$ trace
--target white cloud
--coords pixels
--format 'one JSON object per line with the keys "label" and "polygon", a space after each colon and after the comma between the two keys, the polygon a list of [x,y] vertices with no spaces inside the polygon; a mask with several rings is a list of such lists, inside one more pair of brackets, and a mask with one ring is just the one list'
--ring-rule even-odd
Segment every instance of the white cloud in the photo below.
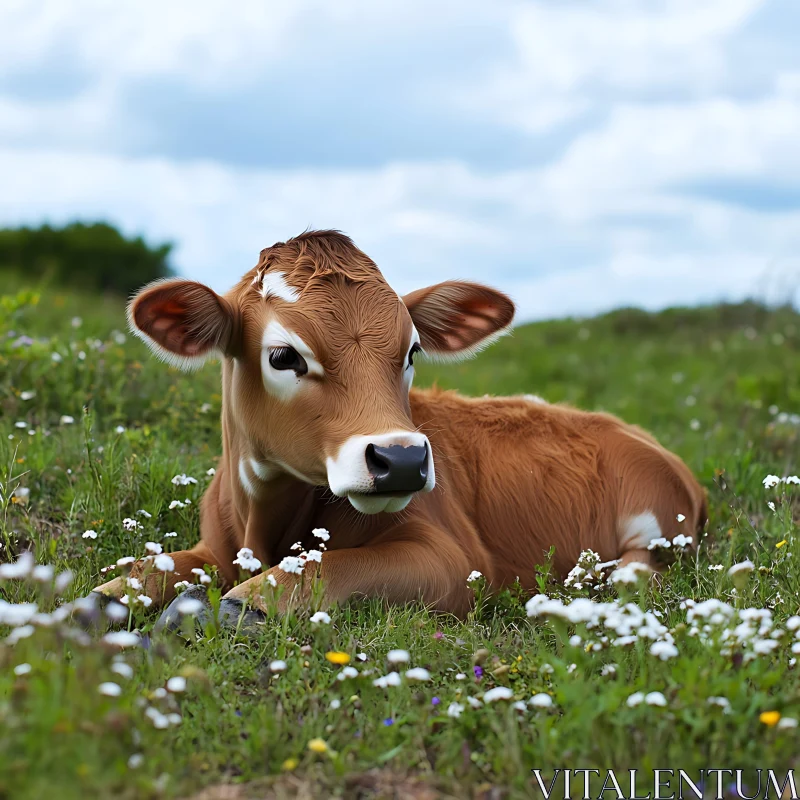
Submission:
{"label": "white cloud", "polygon": [[611,94],[616,99],[680,90],[694,96],[710,93],[729,77],[732,65],[725,49],[726,39],[738,30],[763,2],[757,0],[671,0],[663,4],[606,0],[590,4],[562,3],[526,3],[513,8],[507,21],[513,47],[508,57],[500,61],[475,85],[456,87],[459,104],[481,115],[491,111],[498,120],[536,134],[589,111],[605,107]]}
{"label": "white cloud", "polygon": [[[756,63],[740,59],[742,42],[756,48],[749,27],[772,4],[753,0],[703,0],[499,3],[372,3],[362,0],[326,3],[321,0],[243,0],[233,13],[223,0],[122,3],[95,0],[15,2],[0,5],[0,54],[23,78],[0,83],[0,224],[106,218],[153,241],[176,240],[175,265],[183,272],[224,290],[256,261],[259,249],[311,226],[343,228],[379,263],[399,291],[458,276],[505,287],[520,302],[521,318],[596,311],[622,303],[655,306],[746,295],[763,284],[764,271],[796,270],[800,239],[800,198],[769,209],[753,192],[740,203],[725,198],[729,183],[787,189],[800,185],[800,59],[766,51],[761,30]],[[259,86],[275,83],[288,82],[277,99],[265,92],[264,127],[247,132],[258,150],[304,106],[316,75],[333,86],[324,114],[306,116],[311,135],[323,143],[336,125],[355,143],[372,117],[391,110],[381,164],[303,160],[293,167],[239,166],[221,150],[212,158],[185,158],[180,147],[198,138],[189,114],[176,148],[168,149],[157,102],[144,110],[129,101],[134,86],[161,103],[218,103],[220,94],[260,101]],[[421,141],[441,136],[449,158],[399,154],[395,149],[408,131],[422,131]],[[373,77],[375,95],[392,94],[380,108],[346,90],[347,76]],[[59,86],[62,68],[70,86],[43,94],[26,90],[26,80]],[[241,134],[224,118],[210,139]],[[455,154],[459,145],[484,135],[470,157]],[[403,52],[424,55],[423,63],[392,61]],[[510,140],[520,158],[495,159]],[[451,48],[437,61],[438,43]],[[463,42],[463,62],[452,60]],[[438,132],[432,120],[451,126]]]}

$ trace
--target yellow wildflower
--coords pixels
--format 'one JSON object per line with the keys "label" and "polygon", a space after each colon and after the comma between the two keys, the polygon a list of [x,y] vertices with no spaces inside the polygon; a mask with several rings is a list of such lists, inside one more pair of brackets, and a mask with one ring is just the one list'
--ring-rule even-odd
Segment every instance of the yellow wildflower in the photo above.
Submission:
{"label": "yellow wildflower", "polygon": [[761,722],[769,727],[775,726],[779,721],[781,717],[780,712],[776,711],[767,711],[761,713],[759,717]]}
{"label": "yellow wildflower", "polygon": [[322,754],[326,753],[329,749],[327,744],[324,740],[319,738],[315,738],[308,742],[308,749],[315,753]]}
{"label": "yellow wildflower", "polygon": [[281,768],[285,771],[291,771],[295,769],[298,765],[298,759],[294,758],[287,758],[283,763]]}
{"label": "yellow wildflower", "polygon": [[775,545],[776,549],[778,549],[786,545],[787,544],[787,540],[785,539],[779,542]]}
{"label": "yellow wildflower", "polygon": [[325,656],[328,661],[337,665],[347,665],[351,659],[348,653],[336,651],[328,651]]}

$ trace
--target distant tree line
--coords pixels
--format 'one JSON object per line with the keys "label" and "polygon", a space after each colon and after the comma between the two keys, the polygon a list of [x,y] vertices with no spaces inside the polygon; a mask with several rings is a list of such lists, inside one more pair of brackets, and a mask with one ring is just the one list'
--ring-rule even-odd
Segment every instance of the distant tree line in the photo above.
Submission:
{"label": "distant tree line", "polygon": [[16,273],[24,279],[47,282],[69,287],[128,295],[149,281],[171,275],[168,259],[173,244],[167,243],[152,247],[140,237],[127,238],[113,226],[102,222],[87,224],[76,222],[60,228],[43,225],[37,228],[25,227],[0,229],[0,272]]}

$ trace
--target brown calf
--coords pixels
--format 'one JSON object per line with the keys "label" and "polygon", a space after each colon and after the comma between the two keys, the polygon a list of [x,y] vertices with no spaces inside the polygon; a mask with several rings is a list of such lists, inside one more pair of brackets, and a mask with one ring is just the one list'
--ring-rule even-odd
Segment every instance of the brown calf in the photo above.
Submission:
{"label": "brown calf", "polygon": [[[223,361],[222,458],[201,506],[201,542],[191,550],[174,553],[175,573],[148,577],[142,563],[135,567],[155,604],[172,600],[176,581],[193,580],[191,569],[215,564],[233,600],[250,597],[257,606],[269,580],[288,588],[280,602],[307,600],[308,583],[277,566],[299,541],[307,551],[319,545],[311,530],[327,528],[332,534],[319,568],[327,602],[358,596],[380,596],[393,603],[420,599],[438,609],[463,615],[472,595],[465,580],[472,570],[480,571],[495,588],[519,579],[534,591],[534,568],[555,545],[555,569],[562,577],[574,566],[582,549],[592,548],[605,560],[652,562],[647,546],[655,538],[695,533],[705,522],[704,492],[683,462],[642,430],[610,416],[546,404],[531,396],[472,399],[450,392],[411,389],[416,352],[435,359],[459,358],[477,351],[508,329],[514,312],[512,301],[497,291],[471,283],[445,282],[400,298],[384,280],[376,265],[342,233],[313,231],[263,250],[258,265],[223,297],[199,283],[178,279],[151,283],[136,296],[128,309],[132,327],[164,361],[190,368],[215,355]],[[234,562],[241,547],[251,549],[266,571],[234,587],[240,569]],[[126,589],[119,577],[95,591],[119,597]]]}

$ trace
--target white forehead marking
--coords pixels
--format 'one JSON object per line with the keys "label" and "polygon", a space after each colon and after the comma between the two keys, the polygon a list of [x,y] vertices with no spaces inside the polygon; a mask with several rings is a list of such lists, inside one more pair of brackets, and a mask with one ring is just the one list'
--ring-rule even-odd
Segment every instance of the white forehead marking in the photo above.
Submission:
{"label": "white forehead marking", "polygon": [[272,296],[290,303],[297,302],[300,296],[299,292],[288,284],[283,273],[279,272],[266,272],[261,279],[261,296],[265,298]]}

